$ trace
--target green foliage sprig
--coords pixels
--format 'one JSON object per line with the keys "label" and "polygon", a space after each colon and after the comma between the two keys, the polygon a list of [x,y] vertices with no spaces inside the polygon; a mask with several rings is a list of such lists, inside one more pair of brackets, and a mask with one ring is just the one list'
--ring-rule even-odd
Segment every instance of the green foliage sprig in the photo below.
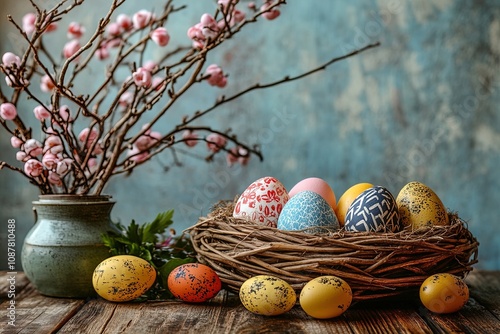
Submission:
{"label": "green foliage sprig", "polygon": [[103,242],[110,250],[111,256],[120,255],[133,255],[141,258],[147,261],[156,269],[158,275],[155,285],[140,300],[146,300],[169,299],[173,297],[168,289],[167,280],[169,273],[176,267],[185,263],[195,262],[195,253],[189,237],[184,234],[177,236],[174,229],[170,229],[168,236],[166,230],[172,225],[173,209],[159,214],[153,221],[139,225],[133,219],[130,225],[126,227],[119,223],[115,223],[118,232],[109,231],[102,235]]}

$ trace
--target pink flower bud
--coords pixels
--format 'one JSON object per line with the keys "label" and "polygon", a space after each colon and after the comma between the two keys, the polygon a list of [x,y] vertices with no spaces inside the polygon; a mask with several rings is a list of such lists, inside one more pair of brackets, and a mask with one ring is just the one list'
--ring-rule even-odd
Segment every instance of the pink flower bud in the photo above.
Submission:
{"label": "pink flower bud", "polygon": [[273,20],[276,18],[280,15],[280,11],[275,7],[272,9],[268,10],[268,8],[273,4],[270,2],[265,2],[260,8],[260,9],[263,13],[262,16],[267,19],[269,20]]}
{"label": "pink flower bud", "polygon": [[23,29],[27,35],[31,35],[35,30],[36,26],[35,28],[36,18],[37,20],[36,14],[32,13],[27,13],[29,14],[24,15],[22,19],[22,25]]}
{"label": "pink flower bud", "polygon": [[169,35],[167,30],[163,27],[159,27],[150,33],[150,36],[153,41],[158,45],[162,47],[166,46],[168,43],[170,39],[170,35]]}
{"label": "pink flower bud", "polygon": [[42,121],[51,117],[51,115],[49,111],[46,107],[40,105],[36,107],[35,107],[33,111],[35,116],[38,120]]}
{"label": "pink flower bud", "polygon": [[215,133],[210,133],[206,138],[207,142],[207,146],[209,150],[215,153],[217,152],[226,145],[227,141],[227,139],[223,136],[219,134]]}
{"label": "pink flower bud", "polygon": [[187,32],[188,37],[193,40],[205,40],[205,36],[203,34],[202,29],[202,25],[201,23],[197,23],[197,24],[189,28]]}
{"label": "pink flower bud", "polygon": [[21,139],[15,136],[12,136],[11,139],[11,144],[13,148],[20,148],[22,146],[23,142]]}
{"label": "pink flower bud", "polygon": [[78,136],[79,141],[83,143],[84,143],[87,148],[91,146],[93,142],[97,140],[99,135],[96,129],[94,129],[84,128],[80,133]]}
{"label": "pink flower bud", "polygon": [[17,69],[18,68],[21,66],[21,60],[18,56],[11,52],[6,52],[2,57],[2,62],[5,68],[6,67],[12,67],[15,65]]}
{"label": "pink flower bud", "polygon": [[235,9],[232,14],[231,23],[231,25],[233,25],[241,22],[245,20],[246,15],[245,12],[241,11],[242,10]]}
{"label": "pink flower bud", "polygon": [[119,102],[120,106],[125,107],[129,106],[133,101],[134,96],[132,92],[128,91],[125,91],[119,98]]}
{"label": "pink flower bud", "polygon": [[152,83],[152,79],[151,72],[142,67],[139,67],[135,73],[134,71],[132,76],[135,84],[139,87],[143,87],[148,88]]}
{"label": "pink flower bud", "polygon": [[64,149],[61,138],[56,135],[50,135],[45,139],[43,152],[45,153],[49,152],[55,154],[61,153]]}
{"label": "pink flower bud", "polygon": [[48,152],[44,154],[42,158],[42,163],[44,167],[50,170],[52,170],[56,168],[57,167],[57,163],[61,160],[57,155],[50,152]]}
{"label": "pink flower bud", "polygon": [[80,49],[81,47],[79,40],[75,39],[66,43],[63,49],[63,54],[65,58],[69,58],[76,54]]}
{"label": "pink flower bud", "polygon": [[142,29],[149,25],[154,18],[154,15],[150,12],[146,10],[141,10],[139,11],[133,15],[132,19],[133,25],[135,29]]}
{"label": "pink flower bud", "polygon": [[142,67],[147,70],[151,72],[152,72],[158,69],[158,64],[154,61],[150,60],[146,62],[145,62]]}
{"label": "pink flower bud", "polygon": [[58,175],[63,176],[68,173],[71,169],[72,168],[73,160],[68,158],[65,158],[57,163],[56,172]]}
{"label": "pink flower bud", "polygon": [[213,86],[216,86],[221,88],[225,87],[227,83],[227,79],[224,75],[222,70],[218,65],[214,64],[212,64],[206,69],[205,74],[209,76],[207,79],[208,83]]}
{"label": "pink flower bud", "polygon": [[25,162],[30,158],[28,158],[29,156],[23,151],[18,151],[16,154],[16,160],[20,161]]}
{"label": "pink flower bud", "polygon": [[67,37],[70,39],[78,39],[82,37],[85,32],[85,28],[80,24],[76,22],[71,22],[68,27],[67,33]]}
{"label": "pink flower bud", "polygon": [[104,46],[99,48],[95,51],[95,57],[99,60],[104,60],[108,58],[109,58],[109,50],[107,49],[108,48]]}
{"label": "pink flower bud", "polygon": [[69,107],[66,105],[62,105],[59,110],[59,114],[61,118],[63,121],[68,122],[72,121],[72,120]]}
{"label": "pink flower bud", "polygon": [[11,103],[7,103],[2,103],[0,106],[0,116],[5,120],[12,120],[16,118],[17,114],[17,110],[15,106]]}
{"label": "pink flower bud", "polygon": [[41,162],[35,159],[30,159],[25,163],[24,168],[24,170],[25,174],[31,177],[37,177],[41,175],[43,171],[43,166]]}
{"label": "pink flower bud", "polygon": [[45,74],[41,79],[40,89],[44,92],[50,93],[55,87],[55,83],[52,80],[49,75]]}
{"label": "pink flower bud", "polygon": [[165,79],[160,77],[154,77],[152,80],[152,87],[156,90],[158,91],[162,89],[165,83]]}
{"label": "pink flower bud", "polygon": [[61,178],[57,173],[50,171],[48,177],[48,181],[53,185],[58,186],[62,186],[63,183],[62,182]]}
{"label": "pink flower bud", "polygon": [[119,36],[122,32],[123,31],[121,26],[117,23],[116,22],[112,22],[107,26],[106,30],[109,36],[115,37]]}
{"label": "pink flower bud", "polygon": [[226,158],[226,162],[228,166],[232,166],[234,164],[238,162],[238,148],[236,147],[234,147],[229,150],[231,151],[227,153]]}
{"label": "pink flower bud", "polygon": [[242,165],[244,166],[247,165],[250,158],[250,157],[247,150],[243,148],[239,147],[241,148],[238,148],[238,152],[240,155],[239,159],[238,157],[238,162]]}
{"label": "pink flower bud", "polygon": [[129,156],[129,159],[134,162],[139,163],[143,162],[149,159],[150,156],[148,151],[143,151],[138,149],[137,147],[133,146],[133,148],[132,149],[128,151],[127,156]]}
{"label": "pink flower bud", "polygon": [[57,23],[56,22],[52,22],[46,27],[45,31],[46,33],[56,31],[58,27]]}
{"label": "pink flower bud", "polygon": [[204,13],[206,14],[203,14],[200,20],[200,22],[202,26],[202,31],[203,35],[207,38],[212,38],[216,37],[219,32],[219,28],[216,20],[210,14]]}
{"label": "pink flower bud", "polygon": [[121,28],[125,31],[132,29],[133,25],[132,19],[127,15],[125,14],[121,14],[117,17],[116,21]]}
{"label": "pink flower bud", "polygon": [[87,165],[91,173],[95,172],[97,170],[98,166],[98,162],[96,158],[90,158],[87,163]]}
{"label": "pink flower bud", "polygon": [[182,135],[182,137],[184,140],[185,144],[189,147],[194,147],[198,142],[197,137],[198,139],[198,135],[194,132],[190,130],[185,130]]}
{"label": "pink flower bud", "polygon": [[42,144],[38,141],[34,139],[29,139],[24,143],[23,148],[26,153],[32,157],[40,156],[43,152]]}

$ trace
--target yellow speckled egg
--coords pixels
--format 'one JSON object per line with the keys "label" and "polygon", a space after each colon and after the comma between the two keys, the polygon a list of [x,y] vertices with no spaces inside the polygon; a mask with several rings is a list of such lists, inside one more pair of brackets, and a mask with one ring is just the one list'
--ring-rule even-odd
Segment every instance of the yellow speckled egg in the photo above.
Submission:
{"label": "yellow speckled egg", "polygon": [[367,183],[359,183],[352,186],[347,190],[342,195],[337,203],[337,206],[335,212],[337,216],[340,226],[344,226],[345,222],[345,217],[350,206],[355,199],[359,195],[364,191],[374,186],[373,184]]}
{"label": "yellow speckled egg", "polygon": [[151,288],[155,281],[157,276],[156,270],[145,259],[130,255],[117,255],[109,258],[101,262],[95,269],[93,275],[93,286],[98,295],[107,300],[115,302],[124,302],[133,300],[144,294],[147,290]]}
{"label": "yellow speckled egg", "polygon": [[299,299],[301,307],[309,316],[320,319],[327,319],[336,317],[341,315],[350,307],[352,300],[352,291],[348,283],[336,276],[320,276],[308,282],[301,291]]}
{"label": "yellow speckled egg", "polygon": [[442,314],[455,312],[459,310],[466,304],[469,299],[469,289],[465,282],[457,276],[447,273],[440,273],[428,277],[422,284],[419,291],[420,298],[423,305],[432,312]]}
{"label": "yellow speckled egg", "polygon": [[449,224],[449,220],[447,211],[439,197],[435,193],[434,191],[424,184],[414,181],[405,185],[400,191],[396,199],[401,223],[405,226],[411,226],[413,230],[427,226],[444,226]]}
{"label": "yellow speckled egg", "polygon": [[243,283],[240,289],[239,294],[240,299],[245,308],[251,312],[256,314],[268,316],[273,316],[282,314],[292,309],[296,302],[296,294],[293,288],[285,281],[277,277],[266,275],[258,275],[250,278]]}

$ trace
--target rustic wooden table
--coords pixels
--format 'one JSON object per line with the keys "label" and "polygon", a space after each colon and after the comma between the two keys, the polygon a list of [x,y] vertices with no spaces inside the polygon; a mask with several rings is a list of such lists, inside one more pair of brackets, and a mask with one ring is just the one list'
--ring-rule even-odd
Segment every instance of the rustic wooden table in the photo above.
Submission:
{"label": "rustic wooden table", "polygon": [[[15,274],[15,285],[6,272],[0,272],[1,333],[92,333],[130,333],[134,334],[151,333],[286,333],[467,333],[500,333],[500,272],[481,272],[474,271],[466,278],[470,288],[471,298],[465,307],[457,313],[449,315],[435,315],[421,306],[418,299],[394,300],[361,302],[353,305],[339,318],[328,320],[318,320],[308,317],[298,305],[286,314],[275,317],[267,317],[255,315],[247,311],[240,303],[237,295],[223,291],[214,299],[202,305],[188,304],[176,301],[129,303],[111,303],[99,298],[85,300],[52,298],[39,295],[22,273]],[[15,318],[15,327],[8,325]],[[8,294],[15,289],[15,297]]]}

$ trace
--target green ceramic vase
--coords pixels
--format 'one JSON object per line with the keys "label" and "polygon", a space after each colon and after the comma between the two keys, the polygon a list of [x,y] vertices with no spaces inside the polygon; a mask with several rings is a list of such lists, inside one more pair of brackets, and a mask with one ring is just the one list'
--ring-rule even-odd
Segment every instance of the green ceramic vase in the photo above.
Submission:
{"label": "green ceramic vase", "polygon": [[110,256],[108,248],[103,245],[101,235],[107,231],[115,229],[110,217],[114,203],[109,196],[50,195],[41,195],[38,201],[33,202],[36,219],[35,224],[29,232],[24,241],[21,258],[23,270],[32,284],[41,294],[54,297],[85,298],[96,295],[92,283],[92,275],[95,268],[99,263]]}

